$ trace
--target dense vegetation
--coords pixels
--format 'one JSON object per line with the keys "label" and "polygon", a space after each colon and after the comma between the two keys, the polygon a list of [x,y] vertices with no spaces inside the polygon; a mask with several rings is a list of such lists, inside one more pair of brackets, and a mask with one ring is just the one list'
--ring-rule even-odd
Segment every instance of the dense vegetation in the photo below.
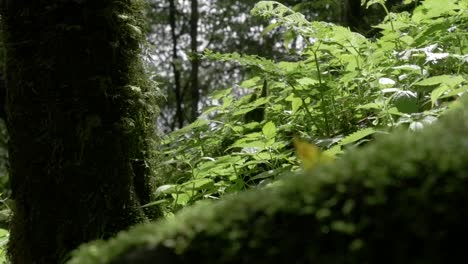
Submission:
{"label": "dense vegetation", "polygon": [[[285,46],[292,52],[294,60],[278,61],[236,53],[224,54],[205,51],[204,59],[233,61],[251,70],[251,78],[239,85],[245,92],[239,93],[239,87],[218,91],[212,95],[214,105],[206,109],[196,122],[166,136],[162,150],[167,156],[162,172],[173,177],[156,191],[161,198],[153,204],[166,204],[166,212],[170,213],[202,199],[218,199],[227,194],[250,188],[258,189],[227,197],[218,202],[205,202],[183,211],[174,218],[139,227],[107,243],[99,241],[78,252],[72,263],[132,263],[156,259],[170,262],[269,263],[273,261],[305,263],[313,261],[332,263],[348,263],[377,262],[384,259],[389,263],[442,263],[464,253],[460,247],[451,247],[454,240],[466,233],[465,214],[458,209],[467,199],[463,187],[466,183],[466,121],[466,108],[439,122],[439,117],[459,104],[458,97],[468,89],[466,81],[466,49],[467,1],[442,2],[426,0],[412,13],[389,14],[378,27],[381,35],[376,39],[368,39],[345,28],[321,22],[309,22],[301,15],[275,2],[259,2],[251,13],[275,20],[270,28],[284,26]],[[305,139],[324,149],[325,154],[317,154],[311,145],[297,149],[305,166],[322,155],[334,156],[338,161],[332,165],[324,165],[299,176],[291,175],[300,168],[291,144],[294,137]],[[383,134],[377,142],[371,142],[375,134]],[[384,1],[371,1],[367,3],[384,5]],[[353,149],[366,144],[362,149]]]}
{"label": "dense vegetation", "polygon": [[[166,14],[166,6],[157,6],[151,0],[153,34],[148,38],[162,54],[145,54],[145,58],[160,56],[158,65],[147,62],[147,69],[167,71],[152,78],[160,83],[162,114],[158,122],[169,134],[161,135],[155,172],[159,186],[154,192],[155,199],[142,206],[148,210],[160,207],[167,219],[122,234],[108,244],[99,241],[77,253],[72,263],[110,263],[111,259],[135,245],[146,245],[142,251],[127,256],[127,263],[142,253],[178,263],[191,258],[192,254],[203,255],[200,261],[227,263],[260,261],[255,256],[266,253],[272,259],[292,257],[278,253],[286,251],[306,262],[313,260],[329,263],[362,263],[363,259],[377,259],[390,253],[389,263],[406,262],[412,250],[415,264],[431,259],[436,263],[447,255],[435,247],[441,243],[449,243],[457,230],[466,231],[466,226],[457,220],[466,217],[456,209],[466,198],[459,187],[466,184],[463,172],[467,159],[462,142],[466,142],[466,110],[453,114],[439,125],[439,118],[461,104],[459,99],[468,89],[468,36],[468,0],[410,0],[400,1],[370,0],[361,3],[372,11],[359,21],[352,21],[339,6],[342,1],[258,1],[245,23],[235,16],[250,8],[249,1],[212,1],[219,12],[201,11],[199,37],[209,37],[210,42],[202,48],[190,46],[187,36],[191,36],[189,12],[184,8],[172,18]],[[0,185],[2,189],[0,219],[0,246],[8,240],[9,188],[6,160],[7,133],[0,122]],[[158,40],[168,28],[168,21],[178,17],[182,20],[171,25],[175,39]],[[184,98],[177,99],[171,90],[176,84],[188,89]],[[220,31],[223,14],[231,14],[230,30]],[[382,237],[375,236],[371,230],[392,238],[388,248],[382,246]],[[221,200],[215,203],[205,201],[176,215],[179,210],[202,200]],[[348,260],[339,259],[330,248],[351,256]],[[311,235],[306,242],[296,236],[305,230]],[[424,250],[411,246],[426,240],[428,247]],[[191,101],[190,90],[196,89],[199,102]],[[333,166],[322,165],[324,158],[337,160]],[[200,78],[194,80],[193,65],[198,65]],[[225,247],[222,251],[210,250],[216,242]],[[405,234],[391,234],[392,228],[405,230]],[[298,226],[291,236],[285,226]],[[340,10],[340,17],[333,17],[331,10]],[[440,235],[432,237],[431,232],[437,227]],[[389,211],[395,212],[392,217],[386,218]],[[198,114],[197,104],[204,107]],[[172,57],[172,63],[161,64]],[[278,239],[286,241],[275,246]],[[227,84],[233,87],[219,89]],[[422,217],[431,218],[427,223]],[[284,248],[287,241],[291,247]]]}
{"label": "dense vegetation", "polygon": [[464,108],[454,110],[445,116],[436,124],[417,132],[399,131],[378,138],[375,142],[364,147],[348,151],[334,164],[321,166],[310,172],[279,181],[276,185],[227,197],[219,202],[205,202],[186,208],[173,218],[137,227],[128,232],[123,232],[108,242],[96,241],[76,252],[75,257],[69,264],[102,264],[106,263],[119,264],[164,262],[173,263],[337,263],[445,263],[462,258],[466,254],[463,245],[459,243],[468,233],[467,211],[461,209],[468,201],[466,186],[468,182],[468,97],[464,97]]}
{"label": "dense vegetation", "polygon": [[[223,54],[205,51],[204,59],[228,61],[239,64],[251,71],[250,78],[232,88],[217,91],[211,95],[212,105],[206,108],[197,121],[164,137],[161,151],[166,156],[159,171],[162,177],[169,175],[167,182],[156,191],[160,199],[154,203],[164,204],[169,213],[201,199],[217,199],[226,194],[246,189],[264,186],[298,169],[299,164],[291,144],[293,138],[298,137],[314,143],[331,156],[340,155],[348,146],[366,143],[377,133],[386,133],[397,127],[406,127],[411,130],[417,130],[435,121],[451,104],[460,95],[468,90],[466,78],[467,66],[467,2],[426,0],[412,13],[388,13],[383,22],[375,27],[381,30],[378,39],[368,39],[343,27],[323,22],[309,22],[300,14],[278,3],[265,1],[259,2],[251,13],[275,22],[265,29],[264,34],[277,27],[282,27],[284,35],[284,46],[291,52],[292,61],[276,61],[258,56],[235,53]],[[369,1],[366,5],[376,4],[385,9],[384,1]]]}

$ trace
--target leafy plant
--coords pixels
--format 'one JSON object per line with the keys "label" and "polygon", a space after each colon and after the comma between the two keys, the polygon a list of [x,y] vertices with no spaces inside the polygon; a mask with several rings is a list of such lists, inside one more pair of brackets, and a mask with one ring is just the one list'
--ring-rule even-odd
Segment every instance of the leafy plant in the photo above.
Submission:
{"label": "leafy plant", "polygon": [[289,175],[300,168],[292,144],[292,138],[297,137],[314,144],[332,156],[337,156],[348,147],[363,144],[370,140],[375,133],[383,133],[399,126],[405,126],[412,130],[417,130],[434,121],[453,105],[457,98],[468,90],[467,77],[467,51],[468,5],[466,1],[449,0],[443,4],[436,0],[425,0],[412,13],[392,13],[387,10],[383,0],[363,1],[368,7],[376,3],[384,8],[387,15],[380,24],[376,25],[381,35],[376,39],[369,39],[346,28],[323,22],[308,22],[304,16],[277,2],[260,0],[252,11],[253,15],[262,17],[271,21],[271,25],[264,30],[264,34],[278,27],[282,28],[284,35],[283,45],[290,51],[290,56],[282,60],[275,60],[253,55],[235,53],[223,54],[208,50],[204,54],[205,59],[235,63],[250,70],[251,77],[238,85],[229,89],[216,91],[211,97],[212,103],[197,121],[186,127],[167,135],[160,151],[167,157],[160,170],[167,177],[164,185],[157,190],[160,200],[156,203],[164,203],[169,213],[201,199],[218,199],[225,194],[247,189],[265,186],[278,179]]}

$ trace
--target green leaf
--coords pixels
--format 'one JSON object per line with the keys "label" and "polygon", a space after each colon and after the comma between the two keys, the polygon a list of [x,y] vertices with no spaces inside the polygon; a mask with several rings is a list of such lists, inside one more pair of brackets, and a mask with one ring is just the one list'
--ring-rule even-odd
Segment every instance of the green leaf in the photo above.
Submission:
{"label": "green leaf", "polygon": [[449,86],[444,84],[445,85],[440,85],[438,88],[434,89],[431,93],[431,98],[432,106],[434,106],[435,105],[437,100],[447,91],[451,89],[450,88]]}
{"label": "green leaf", "polygon": [[199,190],[203,189],[207,189],[211,187],[214,183],[213,179],[209,178],[203,178],[201,179],[197,179],[191,180],[182,184],[181,186],[183,191]]}
{"label": "green leaf", "polygon": [[232,115],[235,116],[244,115],[249,112],[257,108],[262,105],[267,104],[269,99],[264,97],[261,97],[250,103],[246,105],[242,105],[239,110],[233,112]]}
{"label": "green leaf", "polygon": [[379,110],[384,108],[384,104],[382,103],[369,103],[367,104],[361,105],[356,108],[359,109],[377,109]]}
{"label": "green leaf", "polygon": [[269,32],[273,30],[279,26],[279,23],[273,23],[271,24],[264,28],[265,29],[261,32],[261,36],[263,37],[269,33]]}
{"label": "green leaf", "polygon": [[158,197],[163,194],[173,193],[176,189],[177,185],[173,184],[167,184],[158,187],[155,192],[155,196]]}
{"label": "green leaf", "polygon": [[260,81],[262,81],[262,79],[258,76],[256,76],[254,77],[244,81],[240,84],[241,87],[246,88],[250,88],[255,87],[259,85]]}
{"label": "green leaf", "polygon": [[[368,0],[367,3],[366,8],[368,8],[372,5],[377,4],[385,5],[385,0]],[[364,1],[361,1],[361,5],[363,2]]]}
{"label": "green leaf", "polygon": [[468,85],[465,85],[460,88],[452,90],[441,96],[440,98],[448,98],[454,96],[458,96],[464,93],[468,92]]}
{"label": "green leaf", "polygon": [[368,136],[377,132],[377,131],[372,128],[366,128],[361,130],[360,130],[353,133],[343,138],[343,139],[337,144],[342,146],[345,145],[356,142]]}
{"label": "green leaf", "polygon": [[169,202],[168,201],[167,199],[162,199],[160,200],[159,200],[145,204],[140,207],[143,208],[144,208],[153,206],[165,203]]}
{"label": "green leaf", "polygon": [[399,112],[404,113],[410,114],[411,113],[416,113],[418,110],[418,103],[416,93],[409,91],[401,91],[397,92],[393,95],[392,102],[398,110]]}
{"label": "green leaf", "polygon": [[171,133],[171,136],[175,136],[180,135],[185,133],[190,132],[197,128],[204,127],[202,126],[207,126],[209,123],[209,121],[204,119],[197,119],[197,120],[189,125],[182,128]]}
{"label": "green leaf", "polygon": [[191,197],[192,196],[186,193],[173,193],[172,196],[173,197],[176,204],[184,206],[190,201]]}
{"label": "green leaf", "polygon": [[302,106],[303,102],[300,98],[294,97],[293,97],[291,101],[292,111],[293,114],[295,114],[301,106]]}
{"label": "green leaf", "polygon": [[232,90],[231,88],[227,89],[218,90],[211,94],[211,98],[216,99],[222,99],[227,96],[231,94]]}
{"label": "green leaf", "polygon": [[465,81],[464,77],[459,75],[441,75],[437,76],[431,77],[428,78],[415,83],[414,85],[421,86],[432,86],[442,84],[444,84],[452,88],[460,84]]}
{"label": "green leaf", "polygon": [[277,130],[275,125],[271,120],[264,125],[262,129],[263,135],[264,135],[266,139],[270,139],[275,137],[276,136]]}
{"label": "green leaf", "polygon": [[457,4],[458,0],[425,0],[422,5],[417,7],[414,12],[413,21],[418,22],[425,19],[432,19],[443,15],[448,14],[452,11],[458,8]]}
{"label": "green leaf", "polygon": [[301,85],[305,86],[314,85],[318,84],[319,82],[318,80],[307,77],[303,77],[305,78],[301,78],[296,81]]}
{"label": "green leaf", "polygon": [[257,149],[257,151],[263,150],[265,147],[265,142],[261,140],[258,140],[250,141],[243,139],[239,139],[241,140],[238,140],[228,148],[228,150],[234,148],[253,148]]}

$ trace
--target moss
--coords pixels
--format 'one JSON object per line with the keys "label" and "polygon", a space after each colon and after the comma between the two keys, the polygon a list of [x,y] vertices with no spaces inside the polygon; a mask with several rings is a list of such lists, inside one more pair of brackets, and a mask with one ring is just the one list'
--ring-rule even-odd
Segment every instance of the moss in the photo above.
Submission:
{"label": "moss", "polygon": [[146,221],[158,214],[154,207],[142,210],[141,205],[150,202],[153,188],[150,180],[152,152],[154,143],[155,93],[144,71],[141,58],[141,44],[145,37],[143,31],[143,0],[131,0],[29,1],[7,1],[1,5],[2,26],[6,52],[7,113],[10,138],[11,186],[16,205],[12,222],[9,250],[13,263],[57,263],[67,258],[67,253],[81,243],[89,240],[108,237],[132,225]]}
{"label": "moss", "polygon": [[321,167],[311,173],[290,178],[279,183],[276,187],[245,192],[215,203],[204,202],[185,209],[173,218],[135,227],[108,241],[97,241],[84,246],[77,250],[69,264],[90,263],[233,263],[446,263],[464,255],[463,241],[468,234],[468,213],[464,208],[468,202],[468,151],[468,107],[450,113],[436,124],[420,132],[401,131],[381,137],[374,144],[350,151],[334,165]]}

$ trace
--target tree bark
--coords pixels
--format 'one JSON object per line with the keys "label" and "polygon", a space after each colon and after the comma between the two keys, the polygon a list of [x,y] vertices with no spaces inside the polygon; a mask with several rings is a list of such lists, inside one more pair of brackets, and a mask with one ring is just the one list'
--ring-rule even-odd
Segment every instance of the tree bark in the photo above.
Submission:
{"label": "tree bark", "polygon": [[344,16],[343,21],[346,26],[350,27],[351,30],[359,32],[363,32],[367,30],[368,30],[369,26],[365,20],[364,19],[364,7],[361,6],[361,1],[359,0],[345,0],[344,2],[343,0],[344,10]]}
{"label": "tree bark", "polygon": [[190,100],[191,110],[189,118],[189,122],[192,122],[196,120],[199,114],[198,111],[198,105],[200,98],[199,85],[199,81],[198,77],[199,73],[199,65],[200,63],[198,55],[198,40],[197,42],[198,34],[198,25],[199,17],[198,4],[198,0],[191,0],[191,14],[190,21],[191,53],[192,54],[191,59],[190,85]]}
{"label": "tree bark", "polygon": [[[177,128],[182,128],[184,124],[183,100],[183,96],[181,85],[181,66],[182,60],[178,56],[178,36],[176,33],[176,6],[174,0],[169,0],[169,23],[171,28],[172,46],[172,66],[174,77],[174,91],[176,107],[176,111],[173,124],[177,124]],[[174,130],[174,127],[171,127],[171,130]]]}
{"label": "tree bark", "polygon": [[140,57],[141,42],[145,37],[142,31],[142,1],[136,0],[7,0],[1,2],[1,12],[6,48],[7,122],[10,139],[11,185],[15,203],[8,251],[13,263],[60,263],[66,260],[68,252],[82,243],[93,239],[110,237],[118,231],[156,216],[159,212],[155,209],[142,210],[141,205],[150,202],[152,190],[151,177],[151,162],[155,111],[153,90],[146,77]]}

